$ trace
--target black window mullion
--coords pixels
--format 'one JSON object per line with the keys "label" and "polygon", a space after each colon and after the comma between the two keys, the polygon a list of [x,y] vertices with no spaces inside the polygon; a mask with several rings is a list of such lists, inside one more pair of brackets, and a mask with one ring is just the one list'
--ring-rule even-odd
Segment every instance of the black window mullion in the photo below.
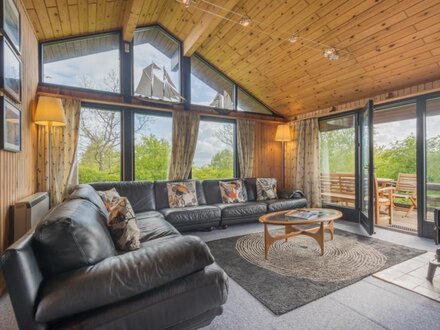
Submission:
{"label": "black window mullion", "polygon": [[121,129],[122,133],[122,165],[122,177],[124,181],[133,181],[134,177],[134,112],[130,109],[126,108],[121,110],[122,121],[122,125]]}

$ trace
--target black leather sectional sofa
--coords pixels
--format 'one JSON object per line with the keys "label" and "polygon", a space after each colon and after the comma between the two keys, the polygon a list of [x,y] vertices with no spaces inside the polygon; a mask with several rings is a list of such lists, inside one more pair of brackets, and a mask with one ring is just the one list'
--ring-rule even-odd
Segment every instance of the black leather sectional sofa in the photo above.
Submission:
{"label": "black leather sectional sofa", "polygon": [[[289,209],[307,207],[307,202],[302,193],[298,191],[294,192],[281,192],[278,199],[262,201],[257,201],[256,178],[245,178],[244,183],[246,190],[247,202],[227,204],[223,203],[219,186],[219,180],[196,180],[196,189],[199,206],[180,208],[170,208],[168,202],[167,183],[172,181],[163,181],[149,182],[145,181],[129,182],[117,182],[95,183],[90,184],[97,190],[102,191],[115,188],[121,196],[127,197],[139,217],[158,217],[163,218],[181,232],[192,230],[197,230],[237,223],[252,222],[258,221],[259,217],[265,213]],[[221,181],[231,181],[236,179],[229,179]]]}
{"label": "black leather sectional sofa", "polygon": [[[183,231],[256,220],[265,212],[306,206],[306,201],[300,192],[290,193],[283,199],[257,202],[255,179],[245,179],[247,203],[222,204],[218,180],[196,181],[196,187],[199,207],[169,208],[166,181],[98,183],[78,186],[72,193],[69,199],[51,210],[36,228],[6,250],[1,259],[1,265],[20,329],[195,329],[209,324],[221,312],[228,293],[227,276],[216,264],[206,244],[197,237],[181,235],[178,230]],[[115,188],[121,196],[127,197],[132,205],[140,231],[141,249],[123,253],[117,253],[106,226],[105,208],[96,190],[106,190]]]}

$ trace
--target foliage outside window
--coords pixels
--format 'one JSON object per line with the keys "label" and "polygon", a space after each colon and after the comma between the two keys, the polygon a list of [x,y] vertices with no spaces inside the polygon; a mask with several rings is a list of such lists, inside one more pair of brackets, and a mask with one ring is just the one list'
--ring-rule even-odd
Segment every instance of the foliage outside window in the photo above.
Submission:
{"label": "foliage outside window", "polygon": [[426,175],[426,182],[427,190],[426,188],[427,200],[427,210],[426,219],[432,221],[433,221],[433,208],[440,207],[440,134],[438,128],[440,125],[440,99],[427,100],[426,111],[426,164],[427,168]]}
{"label": "foliage outside window", "polygon": [[192,170],[192,177],[196,179],[213,179],[230,178],[234,177],[234,146],[235,124],[202,120],[200,123],[197,143]]}
{"label": "foliage outside window", "polygon": [[191,103],[211,107],[227,109],[234,109],[233,96],[233,83],[198,57],[194,55],[191,58]]}
{"label": "foliage outside window", "polygon": [[237,92],[237,110],[239,111],[250,112],[266,114],[272,115],[272,112],[265,106],[253,97],[244,91],[242,88],[238,87]]}
{"label": "foliage outside window", "polygon": [[133,52],[134,60],[133,64],[134,82],[134,95],[148,98],[176,102],[180,102],[182,99],[180,93],[180,44],[169,36],[158,27],[150,27],[137,30],[134,34],[134,48]]}
{"label": "foliage outside window", "polygon": [[134,118],[135,128],[135,153],[134,157],[135,165],[135,180],[148,180],[150,181],[167,179],[171,150],[172,116],[155,116],[136,113]]}
{"label": "foliage outside window", "polygon": [[48,43],[43,45],[42,57],[43,63],[42,82],[97,90],[120,93],[120,67],[119,44],[119,34],[104,34],[90,37],[83,37],[70,40]]}
{"label": "foliage outside window", "polygon": [[[349,207],[354,207],[355,193],[355,119],[354,115],[320,121],[320,143],[321,191],[323,194],[323,201],[329,203],[340,204]],[[335,197],[330,193],[342,193],[353,196],[352,202]]]}
{"label": "foliage outside window", "polygon": [[78,166],[79,182],[82,183],[108,181],[119,181],[121,178],[121,113],[117,111],[103,110],[90,107],[83,107],[81,110],[78,150]]}

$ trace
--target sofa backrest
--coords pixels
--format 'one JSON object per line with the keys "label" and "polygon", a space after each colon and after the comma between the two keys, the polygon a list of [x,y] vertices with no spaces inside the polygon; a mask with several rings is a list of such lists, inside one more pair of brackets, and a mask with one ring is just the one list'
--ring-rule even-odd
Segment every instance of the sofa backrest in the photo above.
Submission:
{"label": "sofa backrest", "polygon": [[257,199],[257,193],[256,182],[256,178],[245,178],[244,181],[244,186],[245,184],[248,200],[249,201],[256,201]]}
{"label": "sofa backrest", "polygon": [[156,204],[154,190],[154,183],[147,181],[122,181],[120,182],[107,182],[91,183],[90,185],[98,191],[105,191],[110,189],[115,188],[122,197],[127,197],[129,201],[132,206],[135,213],[150,211],[156,210]]}
{"label": "sofa backrest", "polygon": [[[208,180],[204,180],[202,183],[204,192],[206,199],[207,204],[211,205],[214,204],[222,203],[222,199],[219,184],[220,181],[226,182],[238,180],[240,179],[210,179]],[[247,190],[246,188],[244,194],[247,201],[248,199],[247,194]]]}
{"label": "sofa backrest", "polygon": [[34,238],[36,255],[44,275],[53,275],[93,265],[104,259],[115,255],[116,251],[107,226],[107,219],[94,204],[87,200],[81,198],[69,200],[58,205],[49,212],[39,223],[35,229]]}
{"label": "sofa backrest", "polygon": [[156,209],[159,210],[169,208],[168,196],[167,183],[174,182],[185,182],[196,181],[196,190],[198,202],[199,205],[206,205],[206,200],[203,189],[201,181],[197,180],[162,180],[155,182],[155,189]]}

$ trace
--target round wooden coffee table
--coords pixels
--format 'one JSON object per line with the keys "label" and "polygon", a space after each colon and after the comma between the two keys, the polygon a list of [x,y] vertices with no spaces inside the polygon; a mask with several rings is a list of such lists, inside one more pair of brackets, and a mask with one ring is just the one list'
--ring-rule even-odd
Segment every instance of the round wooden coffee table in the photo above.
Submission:
{"label": "round wooden coffee table", "polygon": [[[324,237],[325,231],[329,231],[333,241],[334,236],[334,221],[342,217],[342,213],[339,211],[331,209],[315,208],[303,208],[305,209],[287,210],[277,212],[269,213],[260,217],[259,221],[264,224],[265,255],[265,259],[267,259],[268,252],[271,245],[276,241],[283,239],[287,241],[289,238],[300,235],[305,235],[314,238],[318,243],[321,249],[321,255],[324,255]],[[288,213],[294,211],[316,211],[317,215],[311,219],[307,219],[285,215]],[[268,229],[268,225],[277,225],[285,227],[285,234],[272,236]],[[311,228],[302,228],[297,226],[312,225],[317,224]]]}

